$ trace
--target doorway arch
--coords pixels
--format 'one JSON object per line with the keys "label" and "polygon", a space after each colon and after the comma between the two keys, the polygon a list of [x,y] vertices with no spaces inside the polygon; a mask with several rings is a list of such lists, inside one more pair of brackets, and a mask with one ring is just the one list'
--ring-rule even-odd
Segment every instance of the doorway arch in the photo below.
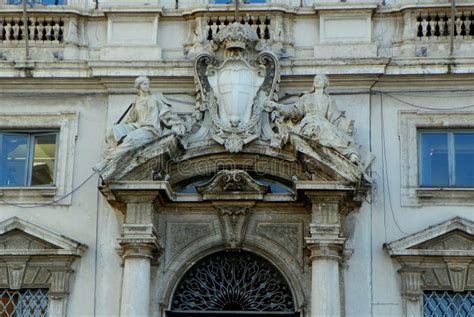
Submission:
{"label": "doorway arch", "polygon": [[246,317],[266,316],[271,317],[295,317],[300,315],[295,310],[295,301],[288,283],[282,274],[266,259],[247,251],[221,251],[203,258],[187,271],[178,284],[172,297],[171,310],[167,313],[167,317],[202,317],[206,316],[227,317],[242,315]]}

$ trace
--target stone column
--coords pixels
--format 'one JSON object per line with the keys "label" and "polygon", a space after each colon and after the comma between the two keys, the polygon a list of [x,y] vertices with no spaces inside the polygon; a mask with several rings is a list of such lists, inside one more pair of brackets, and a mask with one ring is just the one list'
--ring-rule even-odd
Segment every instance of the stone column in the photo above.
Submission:
{"label": "stone column", "polygon": [[120,313],[120,317],[136,317],[149,316],[151,259],[156,255],[159,250],[158,237],[156,233],[154,223],[155,213],[153,204],[149,202],[142,202],[138,203],[128,203],[126,217],[122,237],[119,241],[124,262],[123,278]]}
{"label": "stone column", "polygon": [[312,277],[311,290],[311,317],[337,317],[341,316],[341,294],[339,264],[342,259],[342,252],[344,248],[345,239],[341,235],[340,228],[341,226],[340,203],[343,196],[335,194],[333,195],[327,195],[323,193],[309,196],[312,206],[312,221],[310,225],[310,237],[306,238],[307,245],[311,252]]}

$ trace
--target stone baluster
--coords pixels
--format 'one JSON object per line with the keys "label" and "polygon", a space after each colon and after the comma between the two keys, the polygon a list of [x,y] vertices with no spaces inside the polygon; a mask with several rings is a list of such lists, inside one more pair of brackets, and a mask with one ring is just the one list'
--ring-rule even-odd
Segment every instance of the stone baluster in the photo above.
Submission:
{"label": "stone baluster", "polygon": [[13,40],[17,40],[16,41],[20,40],[20,28],[19,24],[20,20],[19,18],[14,18],[12,22],[13,36]]}
{"label": "stone baluster", "polygon": [[345,240],[342,236],[341,231],[341,223],[340,206],[345,194],[333,193],[331,194],[322,192],[315,194],[306,194],[311,202],[312,220],[310,226],[310,236],[306,238],[306,242],[311,253],[310,257],[312,269],[311,294],[311,317],[337,317],[341,316],[341,297],[340,276],[340,264],[342,258]]}
{"label": "stone baluster", "polygon": [[457,39],[461,39],[464,37],[461,35],[463,22],[459,16],[455,16],[455,26],[456,30],[455,35]]}
{"label": "stone baluster", "polygon": [[5,32],[5,41],[10,41],[11,37],[12,28],[11,21],[12,20],[8,21],[7,22],[4,28]]}
{"label": "stone baluster", "polygon": [[29,19],[30,23],[29,27],[28,25],[29,33],[29,39],[30,41],[34,41],[35,37],[36,23],[36,19],[37,18],[33,17]]}
{"label": "stone baluster", "polygon": [[120,317],[133,317],[150,316],[149,310],[150,300],[150,291],[151,259],[159,252],[158,236],[155,230],[154,221],[155,212],[151,197],[148,201],[144,201],[142,196],[141,201],[128,202],[122,237],[118,239],[124,263],[121,301],[120,312]]}
{"label": "stone baluster", "polygon": [[44,35],[44,18],[40,19],[38,19],[37,31],[38,33],[38,41],[41,42],[43,41]]}
{"label": "stone baluster", "polygon": [[52,36],[52,18],[45,18],[45,29],[46,33],[45,36],[47,41],[51,41],[53,39]]}
{"label": "stone baluster", "polygon": [[55,42],[59,42],[60,38],[60,29],[61,31],[60,21],[58,18],[57,20],[53,20],[52,25],[53,23],[53,38]]}
{"label": "stone baluster", "polygon": [[428,30],[429,22],[426,15],[422,15],[421,19],[422,33],[422,37],[425,38],[428,36]]}

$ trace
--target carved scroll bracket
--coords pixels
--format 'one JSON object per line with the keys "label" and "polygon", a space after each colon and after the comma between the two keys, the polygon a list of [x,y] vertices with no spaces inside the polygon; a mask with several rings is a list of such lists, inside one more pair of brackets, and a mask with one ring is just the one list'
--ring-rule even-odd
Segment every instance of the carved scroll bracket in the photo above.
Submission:
{"label": "carved scroll bracket", "polygon": [[233,203],[230,202],[226,203],[214,203],[213,205],[217,210],[221,224],[222,234],[227,249],[231,250],[236,249],[240,249],[244,240],[248,221],[254,202],[244,202],[241,201]]}

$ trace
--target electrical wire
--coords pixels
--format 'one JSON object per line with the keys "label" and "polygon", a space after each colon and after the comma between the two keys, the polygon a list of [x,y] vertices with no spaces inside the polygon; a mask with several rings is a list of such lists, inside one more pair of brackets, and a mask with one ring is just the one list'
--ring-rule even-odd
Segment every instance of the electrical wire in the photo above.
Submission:
{"label": "electrical wire", "polygon": [[[384,214],[384,221],[385,231],[387,231],[386,226],[386,211],[385,207],[386,205],[385,198],[386,194],[385,187],[385,183],[386,183],[388,195],[388,201],[392,217],[395,224],[399,231],[404,234],[410,234],[402,230],[395,215],[392,202],[390,184],[388,174],[386,149],[385,134],[384,118],[383,109],[383,97],[381,93],[380,104],[380,111],[381,133],[382,155],[382,160],[383,182],[383,192]],[[385,239],[387,242],[387,238],[385,235]]]}
{"label": "electrical wire", "polygon": [[461,110],[470,108],[474,107],[474,104],[469,105],[460,107],[450,108],[435,108],[424,106],[417,105],[413,103],[408,102],[398,98],[388,93],[384,92],[380,92],[380,93],[400,102],[406,105],[417,108],[425,110],[440,111],[446,111]]}
{"label": "electrical wire", "polygon": [[97,174],[97,170],[92,173],[86,179],[75,188],[68,193],[50,202],[39,204],[33,204],[23,205],[10,202],[0,199],[0,203],[2,203],[8,205],[26,209],[31,208],[35,208],[55,205],[59,202],[70,196],[78,190],[83,186],[96,174]]}

